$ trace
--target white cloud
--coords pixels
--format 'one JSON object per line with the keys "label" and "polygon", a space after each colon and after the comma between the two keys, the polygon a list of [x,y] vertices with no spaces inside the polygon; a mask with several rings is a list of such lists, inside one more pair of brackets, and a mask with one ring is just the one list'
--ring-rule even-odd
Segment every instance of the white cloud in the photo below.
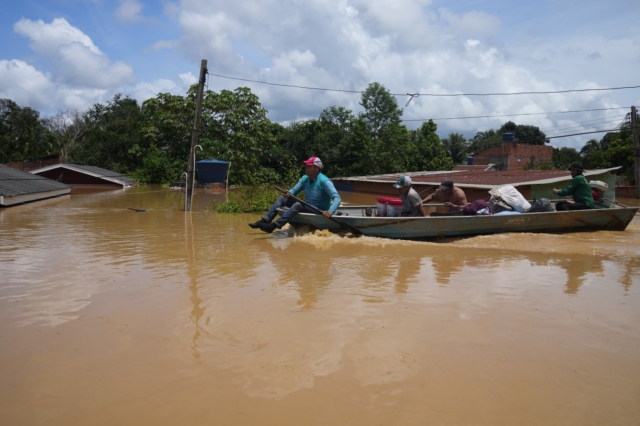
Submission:
{"label": "white cloud", "polygon": [[50,101],[48,97],[53,85],[48,76],[37,70],[32,66],[21,60],[0,60],[0,98],[6,98],[11,99],[19,105],[30,106],[36,109],[46,107],[50,107]]}
{"label": "white cloud", "polygon": [[0,60],[0,98],[7,98],[11,99],[21,106],[29,106],[45,114],[54,112],[60,108],[67,108],[84,110],[92,104],[104,99],[106,91],[98,89],[86,89],[70,87],[66,85],[58,84],[53,81],[51,75],[45,74],[23,61],[19,60]]}
{"label": "white cloud", "polygon": [[448,23],[453,30],[460,36],[483,37],[490,37],[496,34],[501,28],[501,21],[499,17],[478,11],[471,11],[458,16],[445,8],[440,8],[439,13],[442,20]]}
{"label": "white cloud", "polygon": [[141,13],[143,8],[143,4],[136,0],[120,0],[120,4],[116,10],[116,17],[120,20],[126,22],[133,22],[138,21],[143,19]]}
{"label": "white cloud", "polygon": [[[29,38],[36,60],[47,63],[46,73],[30,66],[35,79],[47,87],[52,99],[72,99],[79,104],[87,92],[86,103],[103,93],[109,96],[118,91],[141,100],[160,91],[182,93],[198,79],[194,75],[202,58],[209,59],[210,73],[283,84],[363,91],[370,82],[378,81],[394,93],[483,93],[550,90],[631,85],[636,78],[638,43],[636,35],[622,25],[616,25],[616,36],[605,36],[602,31],[576,29],[575,25],[562,26],[562,37],[555,37],[553,32],[558,26],[538,26],[540,37],[527,36],[527,29],[541,20],[520,21],[517,26],[508,11],[495,15],[482,10],[434,8],[430,0],[247,0],[232,2],[224,0],[177,0],[163,3],[165,13],[182,33],[169,40],[175,29],[157,34],[156,42],[146,46],[145,55],[168,55],[167,50],[182,56],[184,64],[176,61],[169,76],[155,73],[146,81],[134,85],[133,68],[114,56],[112,60],[97,47],[89,36],[62,18],[48,23],[23,19],[14,26],[15,32]],[[458,97],[442,98],[422,96],[413,100],[403,113],[406,119],[506,114],[596,108],[640,102],[638,91],[494,97]],[[358,112],[360,95],[279,87],[212,77],[208,81],[209,89],[216,90],[248,86],[257,94],[272,120],[282,122],[305,118],[316,118],[322,109],[336,104]],[[544,131],[559,133],[572,118],[576,129],[594,129],[588,121],[603,115],[585,114],[571,116],[534,115],[510,118],[518,123],[539,125]],[[477,131],[500,127],[509,117],[438,121],[440,135],[455,131],[471,136]],[[117,12],[122,21],[141,19],[141,0],[121,0]],[[0,80],[0,88],[36,102],[47,102],[43,97],[20,85],[13,87]],[[27,67],[25,62],[5,61],[1,77],[17,66]],[[148,63],[141,60],[136,71],[148,72]],[[403,107],[408,97],[398,96],[398,104]],[[563,139],[558,144],[573,144],[571,140]]]}
{"label": "white cloud", "polygon": [[23,18],[14,25],[14,31],[19,34],[29,38],[31,42],[29,47],[37,53],[47,55],[56,50],[61,46],[78,43],[85,47],[93,53],[98,55],[103,54],[87,35],[78,29],[72,26],[64,19],[54,19],[51,24],[46,24],[43,20],[33,21]]}
{"label": "white cloud", "polygon": [[46,24],[42,20],[32,21],[23,18],[14,25],[14,32],[27,37],[31,40],[30,47],[40,56],[48,60],[53,69],[54,78],[68,85],[90,88],[103,89],[134,82],[133,70],[131,66],[122,62],[111,62],[107,56],[96,46],[88,36],[78,29],[72,26],[64,19],[54,19],[51,24]]}

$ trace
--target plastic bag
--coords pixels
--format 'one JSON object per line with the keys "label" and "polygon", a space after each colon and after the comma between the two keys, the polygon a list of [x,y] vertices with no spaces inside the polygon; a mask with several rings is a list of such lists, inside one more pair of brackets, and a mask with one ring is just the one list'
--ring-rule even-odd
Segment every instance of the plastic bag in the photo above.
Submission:
{"label": "plastic bag", "polygon": [[538,212],[546,212],[555,211],[555,206],[546,198],[542,198],[538,200],[534,200],[534,201],[528,211],[529,213]]}
{"label": "plastic bag", "polygon": [[499,197],[512,207],[517,211],[521,213],[527,211],[532,205],[524,198],[520,192],[515,189],[512,185],[505,185],[491,190],[488,192],[493,196]]}

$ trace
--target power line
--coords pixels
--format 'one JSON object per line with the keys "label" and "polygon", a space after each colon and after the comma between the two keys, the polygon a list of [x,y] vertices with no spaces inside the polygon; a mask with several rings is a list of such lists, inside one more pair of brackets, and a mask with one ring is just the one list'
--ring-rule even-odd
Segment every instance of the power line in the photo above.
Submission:
{"label": "power line", "polygon": [[590,109],[580,110],[558,111],[547,112],[525,113],[513,114],[491,115],[475,116],[453,117],[449,117],[426,119],[409,119],[401,120],[404,122],[423,121],[421,122],[432,120],[453,120],[466,119],[504,117],[523,116],[540,115],[561,114],[572,113],[585,112],[604,111],[613,110],[628,109],[631,107],[617,107],[615,108],[606,108]]}
{"label": "power line", "polygon": [[[554,91],[537,91],[494,93],[466,93],[448,94],[426,93],[390,93],[394,96],[409,96],[414,97],[418,96],[441,97],[479,96],[499,96],[522,95],[549,94],[580,92],[601,91],[616,90],[635,89],[640,88],[640,85],[636,86],[628,86],[605,88],[579,89],[573,89]],[[301,89],[322,91],[346,93],[362,94],[364,91],[325,88],[276,83],[235,77],[231,77],[213,73],[207,73],[210,75],[226,79],[249,82],[274,86],[296,88]]]}
{"label": "power line", "polygon": [[585,132],[570,134],[554,136],[547,136],[546,139],[550,139],[567,137],[580,135],[589,134],[601,133],[616,132],[620,131],[620,129],[610,129],[608,130],[600,130]]}

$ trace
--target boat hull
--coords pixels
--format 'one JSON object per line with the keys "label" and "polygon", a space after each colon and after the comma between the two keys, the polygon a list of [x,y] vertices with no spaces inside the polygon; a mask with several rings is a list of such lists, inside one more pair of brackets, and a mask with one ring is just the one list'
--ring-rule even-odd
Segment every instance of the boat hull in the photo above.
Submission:
{"label": "boat hull", "polygon": [[[421,239],[515,232],[561,233],[604,230],[613,231],[624,231],[638,210],[638,208],[619,208],[519,214],[507,215],[457,216],[422,217],[416,218],[366,216],[366,207],[362,206],[340,208],[338,211],[343,215],[335,215],[335,219],[358,229],[366,236],[400,239]],[[340,225],[331,220],[319,215],[300,213],[289,222],[295,227],[309,226],[319,229],[325,229],[333,231],[345,231]]]}

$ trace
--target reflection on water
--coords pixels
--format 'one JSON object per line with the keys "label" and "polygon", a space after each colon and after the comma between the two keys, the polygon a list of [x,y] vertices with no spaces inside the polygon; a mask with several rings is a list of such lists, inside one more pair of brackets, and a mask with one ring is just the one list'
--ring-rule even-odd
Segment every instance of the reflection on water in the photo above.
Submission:
{"label": "reflection on water", "polygon": [[[267,235],[246,226],[256,215],[219,215],[205,211],[209,201],[224,195],[196,194],[195,212],[184,214],[182,193],[151,186],[113,191],[82,191],[63,198],[0,210],[0,359],[4,383],[0,385],[0,414],[12,424],[113,424],[124,418],[159,424],[192,423],[255,424],[279,411],[281,424],[299,424],[298,409],[303,406],[314,423],[414,423],[427,417],[441,424],[541,424],[565,416],[568,425],[592,422],[622,424],[640,414],[635,398],[640,371],[637,362],[640,344],[638,288],[640,273],[640,220],[636,217],[626,232],[601,232],[564,235],[508,234],[433,242],[396,241],[372,238],[345,238],[326,232],[293,232],[290,228]],[[350,193],[347,200],[355,205],[369,201]]]}

